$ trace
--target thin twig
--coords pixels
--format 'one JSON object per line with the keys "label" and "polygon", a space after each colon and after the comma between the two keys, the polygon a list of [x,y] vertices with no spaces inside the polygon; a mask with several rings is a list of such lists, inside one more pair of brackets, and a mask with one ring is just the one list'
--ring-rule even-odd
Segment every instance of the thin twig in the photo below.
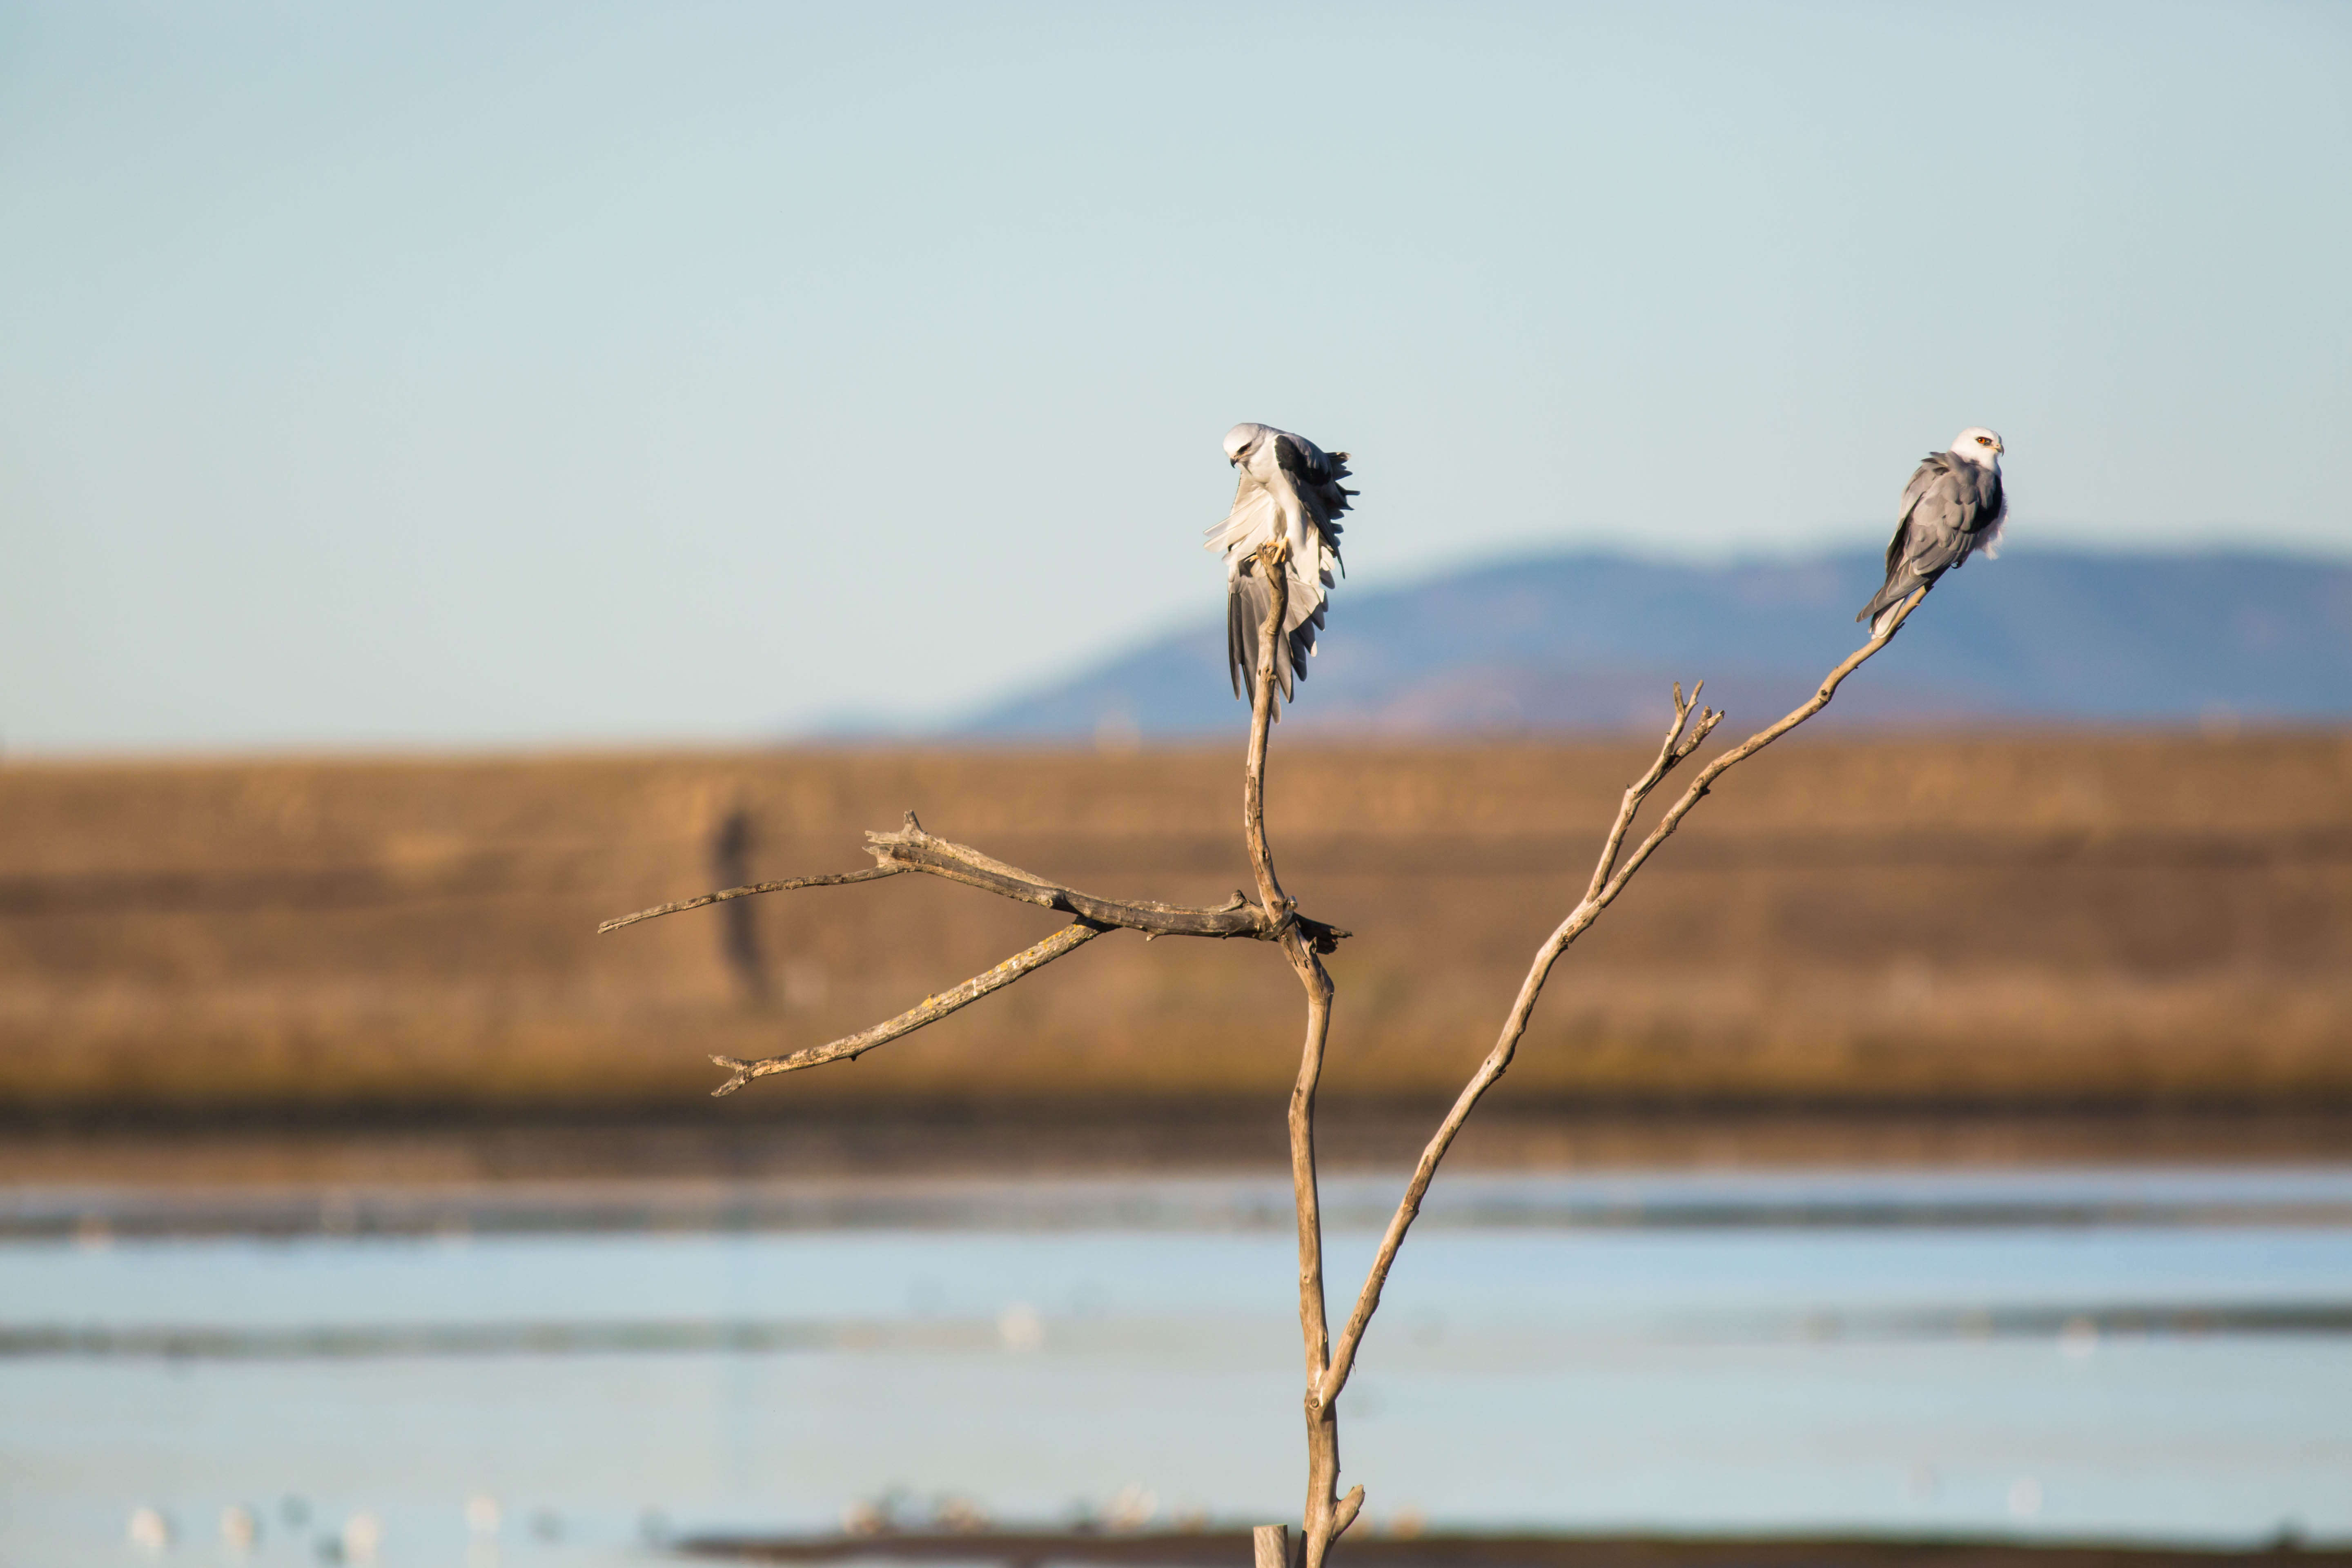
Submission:
{"label": "thin twig", "polygon": [[644,910],[604,921],[596,928],[599,935],[650,919],[707,907],[718,903],[764,893],[794,890],[810,887],[843,885],[868,881],[899,874],[909,868],[898,865],[885,865],[846,873],[823,875],[740,886]]}
{"label": "thin twig", "polygon": [[715,1098],[730,1095],[753,1079],[856,1058],[866,1051],[944,1017],[1066,954],[1109,929],[1080,921],[1062,928],[1043,941],[950,990],[926,998],[919,1005],[859,1034],[788,1055],[751,1061],[714,1054],[713,1063],[731,1070],[733,1076],[712,1093]]}
{"label": "thin twig", "polygon": [[1702,710],[1697,724],[1685,736],[1682,731],[1704,687],[1704,680],[1695,683],[1688,700],[1685,699],[1679,680],[1673,687],[1673,719],[1658,756],[1649,770],[1625,791],[1618,815],[1606,839],[1584,899],[1588,903],[1597,899],[1608,880],[1625,835],[1643,803],[1664,776],[1700,744],[1725,716],[1713,709]]}
{"label": "thin twig", "polygon": [[1551,968],[1562,952],[1589,928],[1722,774],[1826,708],[1843,680],[1886,646],[1927,595],[1923,587],[1906,599],[1885,629],[1832,670],[1807,702],[1708,763],[1620,868],[1614,863],[1629,826],[1643,800],[1711,731],[1722,716],[1708,710],[1685,734],[1692,710],[1676,684],[1675,719],[1650,769],[1629,789],[1601,850],[1587,895],[1538,949],[1495,1046],[1461,1092],[1424,1150],[1385,1234],[1318,1390],[1324,1400],[1334,1400],[1347,1384],[1363,1333],[1378,1305],[1388,1275],[1437,1168],[1472,1110],[1510,1064]]}

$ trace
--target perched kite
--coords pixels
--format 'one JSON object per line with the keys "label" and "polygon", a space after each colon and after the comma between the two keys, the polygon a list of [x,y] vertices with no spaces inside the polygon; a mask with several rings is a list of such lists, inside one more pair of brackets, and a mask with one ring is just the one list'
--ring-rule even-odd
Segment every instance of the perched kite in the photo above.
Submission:
{"label": "perched kite", "polygon": [[1999,459],[2005,447],[1999,435],[1984,427],[1971,427],[1956,437],[1948,451],[1929,454],[1917,467],[1903,492],[1898,522],[1885,555],[1886,583],[1854,618],[1872,621],[1872,637],[1881,636],[1894,610],[1916,588],[1932,585],[1948,571],[1962,565],[1970,555],[1981,550],[1989,558],[1997,555],[2007,505]]}
{"label": "perched kite", "polygon": [[1292,697],[1294,676],[1303,679],[1318,631],[1326,624],[1327,594],[1334,585],[1333,568],[1340,566],[1339,518],[1355,493],[1340,482],[1350,476],[1346,453],[1327,453],[1302,437],[1258,423],[1236,425],[1224,437],[1224,452],[1241,478],[1228,519],[1210,528],[1205,547],[1224,551],[1228,584],[1228,648],[1234,694],[1246,700],[1255,682],[1259,634],[1270,599],[1255,552],[1277,535],[1289,539],[1288,598],[1281,647],[1276,650],[1275,669],[1284,698]]}

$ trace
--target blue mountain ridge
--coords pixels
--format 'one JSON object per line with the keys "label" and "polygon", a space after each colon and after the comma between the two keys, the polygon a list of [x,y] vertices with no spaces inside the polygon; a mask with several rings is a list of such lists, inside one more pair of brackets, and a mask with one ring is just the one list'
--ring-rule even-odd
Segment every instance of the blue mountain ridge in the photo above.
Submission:
{"label": "blue mountain ridge", "polygon": [[[1883,576],[1878,552],[1845,551],[1801,558],[1697,566],[1578,551],[1503,561],[1391,590],[1366,592],[1339,584],[1328,630],[1285,725],[1378,737],[1649,730],[1664,723],[1672,681],[1706,679],[1706,700],[1758,722],[1801,702],[1820,677],[1864,639],[1852,617]],[[2105,553],[2043,548],[2012,551],[1947,576],[1893,643],[1823,717],[1849,725],[2031,722],[2328,721],[2352,718],[2352,562],[2245,552]],[[1204,614],[1200,626],[1148,642],[1075,678],[1011,695],[949,728],[954,738],[1003,741],[1163,741],[1234,732],[1242,720],[1225,672],[1222,616]]]}

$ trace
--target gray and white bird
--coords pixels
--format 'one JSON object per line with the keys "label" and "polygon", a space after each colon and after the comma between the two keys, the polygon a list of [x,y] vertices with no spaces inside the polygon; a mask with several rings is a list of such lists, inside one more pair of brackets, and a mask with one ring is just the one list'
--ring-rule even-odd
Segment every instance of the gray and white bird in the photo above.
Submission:
{"label": "gray and white bird", "polygon": [[1918,466],[1903,491],[1898,521],[1885,555],[1886,582],[1854,618],[1871,621],[1872,637],[1881,636],[1893,613],[1916,588],[1934,585],[1947,571],[1960,567],[1975,552],[1996,557],[2006,514],[2006,498],[1999,459],[2005,447],[1998,434],[1981,426],[1963,430],[1947,451],[1929,454]]}
{"label": "gray and white bird", "polygon": [[1224,436],[1223,449],[1241,477],[1229,517],[1208,530],[1205,548],[1224,551],[1228,586],[1228,653],[1235,696],[1247,699],[1254,686],[1260,631],[1270,598],[1255,552],[1276,536],[1287,537],[1290,546],[1288,602],[1274,668],[1284,698],[1292,697],[1294,676],[1302,679],[1318,632],[1326,623],[1328,593],[1335,586],[1333,569],[1340,566],[1339,518],[1356,493],[1340,483],[1350,475],[1345,452],[1328,453],[1300,436],[1261,424],[1244,422]]}

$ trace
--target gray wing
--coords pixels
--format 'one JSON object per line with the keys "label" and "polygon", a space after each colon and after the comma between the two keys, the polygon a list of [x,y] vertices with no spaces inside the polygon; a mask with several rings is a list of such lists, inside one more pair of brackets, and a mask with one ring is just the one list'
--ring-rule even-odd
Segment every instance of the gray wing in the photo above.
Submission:
{"label": "gray wing", "polygon": [[1350,498],[1359,492],[1345,488],[1342,481],[1351,476],[1346,453],[1326,453],[1304,438],[1285,431],[1276,439],[1276,457],[1306,503],[1325,542],[1336,559],[1342,528],[1336,520],[1350,507]]}
{"label": "gray wing", "polygon": [[[1334,586],[1333,567],[1345,571],[1339,556],[1340,522],[1356,492],[1342,483],[1351,476],[1346,453],[1328,453],[1295,433],[1276,431],[1272,434],[1274,458],[1298,495],[1315,538],[1294,542],[1290,573],[1289,608],[1276,660],[1277,682],[1286,701],[1295,696],[1295,680],[1304,678],[1318,631],[1327,624],[1328,590]],[[1223,547],[1234,567],[1228,601],[1228,656],[1235,697],[1246,699],[1254,687],[1259,636],[1270,599],[1257,563],[1249,552],[1276,530],[1274,497],[1245,476],[1237,490],[1234,509],[1227,521],[1208,531],[1211,548]]]}
{"label": "gray wing", "polygon": [[[1270,602],[1265,581],[1254,559],[1244,563],[1231,585],[1228,599],[1228,658],[1235,698],[1248,700],[1254,689],[1260,634]],[[1293,636],[1294,658],[1288,660],[1277,655],[1275,667],[1276,681],[1285,700],[1292,698],[1296,641]],[[1279,703],[1274,714],[1278,722]]]}
{"label": "gray wing", "polygon": [[[1337,518],[1349,510],[1355,492],[1341,482],[1350,476],[1347,453],[1327,453],[1304,438],[1284,431],[1276,437],[1276,458],[1297,492],[1318,536],[1305,551],[1295,552],[1290,569],[1293,582],[1287,622],[1287,663],[1297,678],[1304,679],[1318,633],[1327,623],[1328,592],[1335,584],[1333,567],[1345,574],[1339,542],[1343,529]],[[1292,689],[1287,675],[1283,682],[1286,698]]]}
{"label": "gray wing", "polygon": [[1857,616],[1856,620],[1870,619],[1895,606],[1921,585],[1932,586],[1947,572],[1963,563],[1969,553],[1995,539],[2005,504],[1998,474],[1943,453],[1931,453],[1919,464],[1904,490],[1898,521],[1885,553],[1886,582]]}

